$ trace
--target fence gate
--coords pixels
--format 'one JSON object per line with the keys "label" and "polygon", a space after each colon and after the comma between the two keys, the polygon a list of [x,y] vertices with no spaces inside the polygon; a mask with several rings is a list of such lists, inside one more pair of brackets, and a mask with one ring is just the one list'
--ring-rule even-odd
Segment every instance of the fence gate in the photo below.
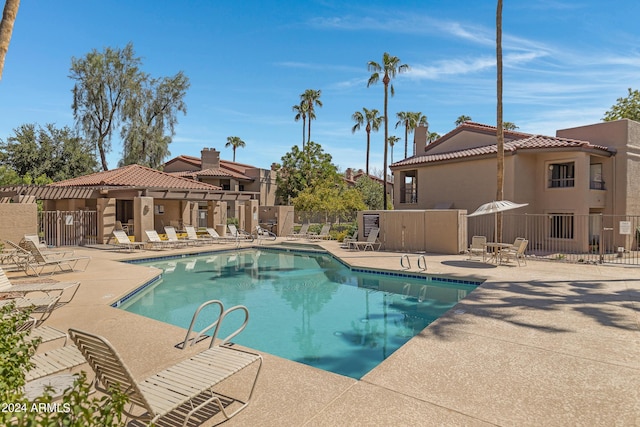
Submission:
{"label": "fence gate", "polygon": [[48,245],[57,247],[64,246],[77,246],[89,244],[95,244],[97,239],[97,211],[44,211],[39,213],[38,233],[40,238],[45,241]]}

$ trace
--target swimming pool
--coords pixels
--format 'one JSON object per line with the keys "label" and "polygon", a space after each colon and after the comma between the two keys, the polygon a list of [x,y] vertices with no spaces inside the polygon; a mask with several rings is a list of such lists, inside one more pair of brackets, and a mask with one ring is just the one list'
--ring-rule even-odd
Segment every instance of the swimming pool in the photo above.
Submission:
{"label": "swimming pool", "polygon": [[[190,257],[147,262],[142,264],[162,268],[163,278],[120,305],[122,309],[187,329],[199,304],[212,299],[220,299],[226,308],[240,304],[248,307],[250,314],[249,325],[233,341],[251,348],[354,378],[360,378],[472,291],[478,283],[471,281],[462,283],[447,279],[425,278],[418,275],[352,270],[327,253],[306,253],[267,249],[252,249],[230,252],[220,252]],[[238,327],[240,321],[232,317],[223,324],[221,338]],[[203,319],[195,327],[200,329],[211,322]]]}

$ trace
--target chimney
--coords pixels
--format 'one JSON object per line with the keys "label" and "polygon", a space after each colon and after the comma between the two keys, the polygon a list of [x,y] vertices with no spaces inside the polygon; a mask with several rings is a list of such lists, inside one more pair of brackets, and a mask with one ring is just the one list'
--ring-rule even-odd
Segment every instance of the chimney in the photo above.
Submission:
{"label": "chimney", "polygon": [[414,141],[413,154],[415,155],[418,147],[426,147],[427,143],[427,135],[428,129],[426,126],[420,125],[415,128],[414,135]]}
{"label": "chimney", "polygon": [[201,170],[212,169],[220,169],[220,152],[213,148],[204,148],[201,152],[201,164],[202,162]]}
{"label": "chimney", "polygon": [[353,171],[351,168],[347,168],[345,172],[345,177],[347,181],[353,181]]}

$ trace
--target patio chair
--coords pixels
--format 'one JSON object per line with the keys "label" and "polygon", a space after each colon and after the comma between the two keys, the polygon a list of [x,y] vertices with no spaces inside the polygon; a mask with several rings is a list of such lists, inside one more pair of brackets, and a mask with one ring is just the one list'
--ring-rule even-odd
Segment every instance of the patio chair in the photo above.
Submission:
{"label": "patio chair", "polygon": [[210,235],[198,235],[194,226],[189,226],[185,225],[184,227],[187,234],[187,238],[190,240],[197,242],[201,244],[208,244],[212,243],[213,239]]}
{"label": "patio chair", "polygon": [[228,243],[235,242],[235,237],[229,236],[220,236],[218,232],[213,228],[206,228],[207,233],[211,236],[213,241],[217,243]]}
{"label": "patio chair", "polygon": [[228,228],[230,232],[231,236],[232,236],[237,240],[235,241],[246,240],[250,240],[252,243],[255,237],[250,233],[244,230],[238,230],[238,228],[233,224],[228,224]]}
{"label": "patio chair", "polygon": [[372,228],[370,231],[366,241],[362,241],[352,242],[353,247],[357,250],[361,250],[360,248],[365,251],[370,247],[372,251],[376,250],[380,250],[379,249],[382,243],[378,240],[379,228]]}
{"label": "patio chair", "polygon": [[[148,423],[154,423],[167,414],[173,413],[178,416],[176,409],[183,407],[189,411],[184,417],[183,426],[187,425],[192,416],[199,411],[207,409],[207,414],[211,414],[209,404],[215,405],[227,420],[248,406],[251,400],[262,365],[261,355],[226,345],[214,345],[192,357],[159,372],[142,381],[136,381],[117,351],[105,338],[86,332],[75,329],[69,329],[69,335],[84,356],[95,373],[94,385],[96,390],[109,395],[110,387],[117,387],[128,396],[131,407],[123,412],[129,417]],[[246,401],[215,393],[213,387],[255,363],[259,364]],[[228,406],[233,402],[239,402],[242,406],[229,413]]]}
{"label": "patio chair", "polygon": [[316,240],[325,239],[329,240],[331,238],[329,233],[331,226],[330,224],[324,224],[321,229],[322,230],[318,233],[308,233],[307,237],[311,240]]}
{"label": "patio chair", "polygon": [[521,265],[520,262],[522,260],[526,266],[526,261],[525,252],[528,245],[528,239],[522,239],[517,249],[513,248],[509,248],[501,251],[501,257],[507,261],[511,258],[514,258],[517,262],[519,267]]}
{"label": "patio chair", "polygon": [[113,230],[113,234],[116,240],[116,244],[119,249],[126,250],[132,252],[137,249],[144,249],[146,243],[142,242],[132,242],[127,234],[122,230]]}
{"label": "patio chair", "polygon": [[487,240],[486,236],[473,236],[472,239],[471,244],[467,251],[468,259],[472,259],[476,256],[482,256],[482,260],[485,261],[487,253],[487,249],[486,246]]}
{"label": "patio chair", "polygon": [[10,248],[4,248],[1,257],[1,263],[4,264],[8,261],[9,264],[21,265],[24,259],[31,257],[30,252],[23,248],[18,244],[12,241],[8,240],[3,240]]}
{"label": "patio chair", "polygon": [[191,239],[178,238],[175,227],[171,226],[165,226],[164,228],[168,241],[173,243],[176,245],[190,245],[188,244],[194,245],[198,243],[198,242]]}
{"label": "patio chair", "polygon": [[145,230],[145,234],[147,235],[147,243],[151,248],[156,249],[164,249],[171,248],[176,246],[174,243],[167,240],[162,240],[158,234],[156,230]]}
{"label": "patio chair", "polygon": [[287,235],[288,240],[292,240],[300,238],[306,238],[308,234],[308,230],[310,225],[310,223],[304,223],[298,232],[293,232]]}
{"label": "patio chair", "polygon": [[[35,326],[36,326],[44,322],[51,314],[55,309],[59,307],[58,303],[60,299],[59,295],[55,296],[25,297],[21,297],[10,299],[6,299],[0,300],[0,308],[12,304],[13,304],[15,310],[30,310],[31,317],[35,319]],[[34,317],[36,314],[38,317]]]}
{"label": "patio chair", "polygon": [[87,256],[51,256],[43,254],[37,246],[31,240],[24,240],[22,243],[24,244],[24,248],[30,252],[34,259],[24,259],[24,270],[27,275],[31,271],[38,276],[43,272],[46,267],[53,266],[52,274],[58,269],[64,272],[75,271],[78,264],[86,260],[85,269],[91,258]]}
{"label": "patio chair", "polygon": [[256,233],[256,239],[257,239],[259,243],[263,240],[268,240],[275,241],[277,238],[276,234],[273,233],[257,225],[255,233]]}
{"label": "patio chair", "polygon": [[344,238],[341,247],[347,249],[351,248],[351,243],[359,241],[358,240],[358,230],[355,230],[352,236],[348,236]]}
{"label": "patio chair", "polygon": [[36,292],[44,293],[48,296],[61,296],[65,291],[69,290],[71,294],[63,301],[57,302],[61,305],[65,304],[71,301],[79,289],[80,282],[65,282],[43,283],[12,284],[2,268],[0,268],[0,295],[5,294],[14,294],[24,296],[29,293]]}

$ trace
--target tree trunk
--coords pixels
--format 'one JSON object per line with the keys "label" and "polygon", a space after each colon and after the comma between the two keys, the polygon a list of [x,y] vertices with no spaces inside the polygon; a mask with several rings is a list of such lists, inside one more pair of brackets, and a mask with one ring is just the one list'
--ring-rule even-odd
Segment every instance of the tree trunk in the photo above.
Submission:
{"label": "tree trunk", "polygon": [[20,2],[20,0],[6,0],[3,12],[2,20],[0,23],[0,80],[2,76],[5,60],[9,45]]}
{"label": "tree trunk", "polygon": [[405,121],[405,139],[404,156],[405,160],[408,156],[408,133],[409,125],[408,121]]}
{"label": "tree trunk", "polygon": [[387,175],[388,159],[387,161],[388,153],[388,86],[390,80],[386,72],[383,80],[384,86],[384,108],[385,126],[384,149],[383,172],[383,210],[387,210]]}
{"label": "tree trunk", "polygon": [[366,170],[367,178],[369,175],[369,162],[370,142],[370,130],[367,130],[367,143],[366,162]]}
{"label": "tree trunk", "polygon": [[[504,140],[503,117],[503,84],[502,49],[502,12],[503,0],[498,0],[497,4],[496,21],[496,47],[497,69],[497,187],[496,200],[503,200],[504,196]],[[502,242],[502,213],[497,214],[496,236],[497,242]]]}

